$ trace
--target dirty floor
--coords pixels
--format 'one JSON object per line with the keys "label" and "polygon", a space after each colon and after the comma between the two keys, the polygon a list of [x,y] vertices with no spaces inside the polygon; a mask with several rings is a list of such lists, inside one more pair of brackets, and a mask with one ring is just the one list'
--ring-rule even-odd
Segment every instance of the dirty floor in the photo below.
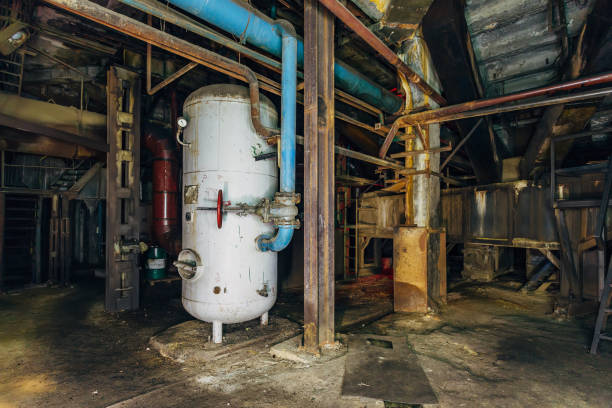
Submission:
{"label": "dirty floor", "polygon": [[[305,364],[276,360],[267,353],[269,345],[260,344],[206,365],[178,364],[161,357],[147,345],[150,336],[168,327],[189,319],[176,301],[148,295],[144,311],[107,315],[103,310],[103,291],[99,285],[80,284],[72,288],[37,288],[0,296],[0,408],[19,407],[318,407],[384,407],[383,402],[339,396],[346,356],[320,364]],[[612,344],[603,344],[600,355],[590,356],[585,349],[590,340],[592,319],[566,320],[547,315],[541,300],[523,295],[501,298],[497,292],[471,288],[462,288],[450,294],[448,304],[440,313],[427,315],[389,314],[367,325],[352,326],[351,331],[405,337],[416,354],[442,407],[612,407]],[[281,304],[270,316],[286,315],[287,305]]]}

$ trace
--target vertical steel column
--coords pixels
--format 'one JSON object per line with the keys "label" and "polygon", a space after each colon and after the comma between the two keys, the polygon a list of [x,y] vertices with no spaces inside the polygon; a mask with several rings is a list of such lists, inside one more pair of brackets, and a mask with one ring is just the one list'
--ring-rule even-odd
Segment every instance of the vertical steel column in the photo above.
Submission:
{"label": "vertical steel column", "polygon": [[108,71],[107,84],[107,139],[109,146],[107,157],[106,250],[106,284],[105,307],[107,312],[126,310],[136,310],[139,306],[139,272],[137,262],[139,256],[126,248],[139,241],[140,171],[140,83],[139,74],[113,65]]}
{"label": "vertical steel column", "polygon": [[61,194],[61,214],[59,231],[60,239],[59,237],[60,258],[59,256],[60,264],[60,283],[67,286],[70,282],[70,274],[72,263],[71,227],[71,201],[67,195]]}
{"label": "vertical steel column", "polygon": [[56,194],[51,197],[51,213],[49,223],[50,223],[49,234],[49,249],[48,272],[48,280],[54,283],[59,282],[60,246],[59,233],[60,226],[59,209],[59,196]]}
{"label": "vertical steel column", "polygon": [[316,0],[305,0],[304,17],[305,36],[304,43],[304,81],[305,183],[305,197],[304,304],[304,346],[307,351],[317,353],[320,347],[334,342],[334,151],[334,17]]}
{"label": "vertical steel column", "polygon": [[43,196],[39,196],[37,203],[36,218],[36,229],[35,252],[35,272],[33,278],[33,283],[42,283],[42,242],[43,242],[42,235],[42,215],[43,203],[44,201]]}

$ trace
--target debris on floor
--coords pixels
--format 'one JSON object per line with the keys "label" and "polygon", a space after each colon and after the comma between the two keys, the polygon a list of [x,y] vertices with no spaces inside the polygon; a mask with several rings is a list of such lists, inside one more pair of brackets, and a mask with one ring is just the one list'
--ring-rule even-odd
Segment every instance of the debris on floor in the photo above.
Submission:
{"label": "debris on floor", "polygon": [[204,364],[240,351],[247,351],[249,347],[276,344],[297,334],[300,330],[300,325],[280,317],[272,317],[267,326],[262,326],[258,319],[238,324],[226,324],[222,344],[216,344],[210,341],[212,333],[212,324],[197,320],[190,320],[168,328],[152,337],[149,342],[152,348],[156,350],[163,356],[180,363],[197,363]]}

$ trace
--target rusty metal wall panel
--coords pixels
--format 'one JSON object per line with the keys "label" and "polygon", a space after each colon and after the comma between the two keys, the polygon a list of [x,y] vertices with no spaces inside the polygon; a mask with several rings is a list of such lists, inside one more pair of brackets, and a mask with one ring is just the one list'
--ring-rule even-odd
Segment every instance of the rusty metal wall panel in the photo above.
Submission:
{"label": "rusty metal wall panel", "polygon": [[399,225],[404,225],[406,222],[404,210],[405,200],[405,194],[379,195],[382,193],[376,192],[366,194],[359,201],[358,221],[360,230],[366,235],[380,237],[391,237],[393,234],[393,228]]}
{"label": "rusty metal wall panel", "polygon": [[549,190],[544,187],[530,185],[525,180],[516,182],[492,184],[487,186],[473,187],[446,190],[442,194],[442,215],[443,225],[447,231],[448,242],[475,242],[487,244],[521,247],[556,247],[558,243],[556,228],[549,197]]}
{"label": "rusty metal wall panel", "polygon": [[427,241],[428,233],[425,228],[397,227],[394,232],[393,245],[394,273],[394,312],[427,312],[427,294],[428,290],[427,273]]}
{"label": "rusty metal wall panel", "polygon": [[515,229],[514,238],[519,238],[545,242],[557,242],[557,234],[552,206],[550,199],[549,189],[541,187],[535,187],[531,186],[522,189],[518,195],[514,221]]}
{"label": "rusty metal wall panel", "polygon": [[511,241],[512,237],[512,220],[510,196],[510,192],[505,189],[475,189],[470,204],[469,215],[470,219],[469,230],[469,236],[473,239],[486,239]]}
{"label": "rusty metal wall panel", "polygon": [[442,217],[442,224],[446,229],[447,237],[450,242],[464,241],[465,229],[464,225],[465,221],[464,205],[465,195],[464,191],[453,192],[453,190],[449,190],[446,192],[442,193],[441,199]]}

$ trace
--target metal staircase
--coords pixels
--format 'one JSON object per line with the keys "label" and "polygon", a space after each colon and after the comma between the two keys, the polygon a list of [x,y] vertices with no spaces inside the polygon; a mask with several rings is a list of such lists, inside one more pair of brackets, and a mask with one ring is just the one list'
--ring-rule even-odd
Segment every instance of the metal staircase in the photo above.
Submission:
{"label": "metal staircase", "polygon": [[60,175],[50,186],[50,190],[61,191],[59,192],[67,191],[88,172],[90,168],[94,166],[96,162],[92,159],[86,159],[82,160],[74,160],[74,167],[64,170]]}

